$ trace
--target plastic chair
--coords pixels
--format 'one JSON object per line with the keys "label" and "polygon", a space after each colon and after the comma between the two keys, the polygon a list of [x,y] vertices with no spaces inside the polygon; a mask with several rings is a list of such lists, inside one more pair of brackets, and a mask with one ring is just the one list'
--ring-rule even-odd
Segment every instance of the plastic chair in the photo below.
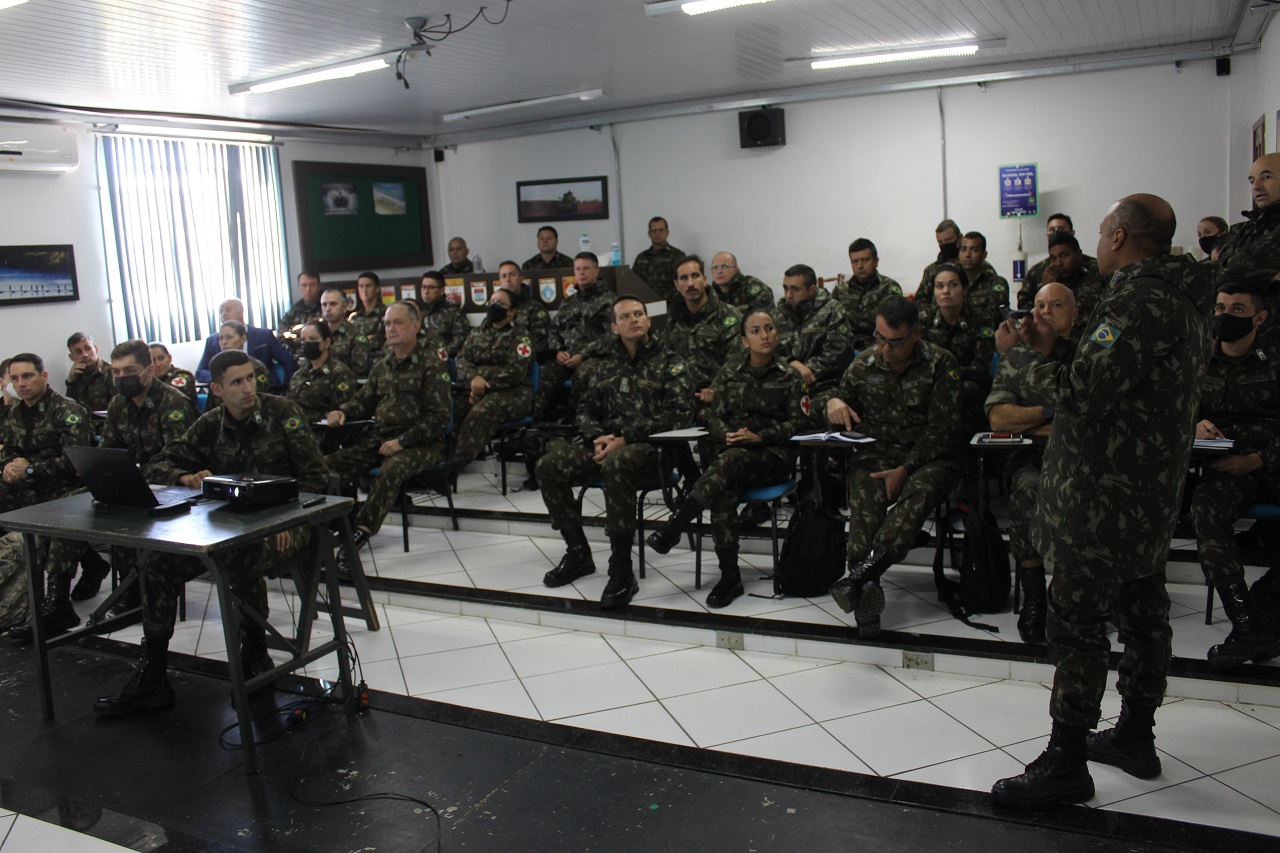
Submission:
{"label": "plastic chair", "polygon": [[[796,492],[799,482],[793,478],[780,483],[753,487],[744,490],[740,495],[737,503],[748,505],[764,505],[768,507],[771,517],[771,531],[773,568],[776,573],[780,554],[778,523],[778,513],[783,499]],[[702,519],[699,513],[696,537],[695,589],[701,589]]]}
{"label": "plastic chair", "polygon": [[[644,499],[651,492],[660,490],[663,494],[664,501],[670,509],[672,502],[670,490],[679,482],[680,477],[677,471],[672,470],[664,473],[661,480],[655,479],[645,483],[640,487],[637,502],[637,525],[639,578],[645,579],[645,532]],[[594,488],[603,490],[604,486],[602,479],[581,487],[577,496],[577,500],[580,514],[583,497],[588,489]],[[697,568],[700,573],[700,554]]]}

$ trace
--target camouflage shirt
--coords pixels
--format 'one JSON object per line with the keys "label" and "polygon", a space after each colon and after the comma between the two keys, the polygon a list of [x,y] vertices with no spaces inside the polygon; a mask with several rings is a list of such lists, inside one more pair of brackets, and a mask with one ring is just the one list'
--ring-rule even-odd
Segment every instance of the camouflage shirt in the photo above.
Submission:
{"label": "camouflage shirt", "polygon": [[545,262],[539,253],[526,260],[521,266],[522,271],[549,269],[572,269],[574,265],[574,259],[556,250],[550,263]]}
{"label": "camouflage shirt", "polygon": [[331,360],[335,359],[348,367],[358,377],[367,377],[376,354],[367,335],[350,322],[345,321],[335,330],[331,330],[331,340],[329,354]]}
{"label": "camouflage shirt", "polygon": [[419,343],[403,358],[397,358],[393,352],[386,355],[375,365],[366,384],[359,388],[351,400],[339,407],[348,419],[374,418],[379,434],[384,440],[398,439],[403,448],[431,445],[441,441],[451,423],[450,380],[445,360]]}
{"label": "camouflage shirt", "polygon": [[741,343],[741,316],[737,309],[721,302],[709,288],[707,301],[696,314],[691,314],[683,299],[672,307],[666,328],[661,337],[662,342],[672,351],[684,360],[689,376],[689,383],[695,392],[710,387],[713,380],[722,367],[731,360],[738,361],[743,350]]}
{"label": "camouflage shirt", "polygon": [[774,318],[778,329],[777,353],[789,361],[801,361],[815,374],[814,391],[830,388],[836,383],[852,358],[851,333],[847,318],[840,304],[826,290],[818,288],[814,297],[793,308],[783,299],[778,301]]}
{"label": "camouflage shirt", "polygon": [[183,435],[170,443],[143,470],[149,480],[170,485],[176,484],[182,476],[207,470],[216,475],[235,474],[257,474],[294,477],[303,492],[322,493],[328,486],[328,470],[321,450],[300,408],[293,402],[282,397],[262,395],[245,418],[237,420],[224,408],[206,413]]}
{"label": "camouflage shirt", "polygon": [[35,471],[29,479],[31,487],[44,501],[80,484],[79,478],[63,450],[63,446],[89,446],[92,441],[88,412],[81,405],[58,394],[50,388],[32,407],[23,402],[13,405],[8,415],[0,420],[0,469],[16,458],[26,458]]}
{"label": "camouflage shirt", "polygon": [[577,421],[582,437],[588,441],[605,434],[621,435],[629,445],[642,442],[651,434],[689,426],[692,422],[693,392],[683,360],[656,341],[649,339],[638,344],[635,358],[629,356],[620,338],[615,337],[608,357],[602,359],[578,405]]}
{"label": "camouflage shirt", "polygon": [[423,328],[429,327],[444,343],[450,357],[456,358],[460,353],[468,335],[471,331],[472,327],[461,307],[442,296],[429,304],[420,303],[422,316]]}
{"label": "camouflage shirt", "polygon": [[354,372],[346,365],[329,357],[320,368],[316,369],[306,360],[291,378],[287,396],[298,405],[307,419],[308,425],[325,417],[328,412],[339,408],[353,397],[359,385]]}
{"label": "camouflage shirt", "polygon": [[[269,371],[263,363],[252,356],[248,356],[252,366],[255,378],[257,394],[261,397],[267,396],[269,392]],[[222,398],[215,394],[210,384],[205,410],[206,413],[222,405]]]}
{"label": "camouflage shirt", "polygon": [[1058,364],[1022,344],[1014,345],[1003,356],[1017,372],[1016,391],[1026,404],[1048,406],[1057,412],[1045,455],[1041,486],[1031,541],[1049,560],[1096,566],[1122,582],[1155,574],[1165,564],[1190,456],[1200,384],[1210,349],[1210,322],[1215,290],[1213,272],[1186,255],[1161,255],[1130,265],[1114,274],[1070,365]]}
{"label": "camouflage shirt", "polygon": [[515,323],[522,326],[533,344],[536,357],[540,360],[546,360],[551,356],[552,324],[551,315],[543,305],[534,300],[528,287],[522,286],[518,291],[508,291],[513,307],[516,311]]}
{"label": "camouflage shirt", "polygon": [[281,317],[277,325],[277,335],[283,335],[287,332],[291,332],[296,326],[300,326],[309,322],[320,319],[320,305],[318,300],[314,303],[309,304],[299,298]]}
{"label": "camouflage shirt", "polygon": [[472,332],[465,345],[459,367],[459,381],[467,381],[476,376],[480,376],[488,382],[493,391],[504,390],[518,387],[531,387],[531,373],[535,352],[532,342],[525,329],[514,321],[501,328],[494,328],[486,322]]}
{"label": "camouflage shirt", "polygon": [[746,357],[724,367],[715,378],[712,386],[715,392],[712,411],[707,427],[712,438],[719,443],[724,443],[726,434],[744,428],[759,435],[764,445],[785,445],[793,435],[809,432],[814,423],[812,408],[807,386],[798,372],[779,358],[764,367],[752,367]]}
{"label": "camouflage shirt", "polygon": [[965,395],[984,397],[991,384],[991,370],[995,347],[994,340],[995,326],[988,318],[981,316],[966,300],[954,325],[948,324],[938,308],[934,305],[924,312],[921,321],[924,339],[949,351],[959,362]]}
{"label": "camouflage shirt", "polygon": [[197,383],[193,374],[189,371],[172,366],[165,376],[157,377],[160,381],[180,392],[194,403],[196,402],[198,397],[196,387]]}
{"label": "camouflage shirt", "polygon": [[381,356],[385,341],[384,317],[387,306],[379,302],[373,309],[367,311],[361,307],[349,314],[346,322],[350,324],[368,339],[373,361]]}
{"label": "camouflage shirt", "polygon": [[1241,212],[1246,220],[1231,226],[1225,243],[1220,252],[1218,263],[1225,268],[1234,271],[1247,271],[1257,269],[1280,270],[1280,201],[1263,208]]}
{"label": "camouflage shirt", "polygon": [[651,247],[639,253],[632,264],[632,271],[649,285],[659,295],[669,303],[681,298],[674,284],[674,263],[687,253],[667,243],[663,249],[655,250]]}
{"label": "camouflage shirt", "polygon": [[1264,469],[1273,476],[1280,472],[1280,342],[1275,335],[1258,335],[1249,351],[1241,357],[1233,358],[1223,354],[1220,346],[1216,344],[1200,386],[1200,419],[1208,419],[1225,435],[1235,441],[1233,453],[1244,454],[1261,453]]}
{"label": "camouflage shirt", "polygon": [[712,285],[721,301],[739,310],[744,318],[753,310],[766,310],[771,311],[774,306],[774,298],[771,288],[755,276],[745,275],[739,271],[728,283],[727,293],[718,286]]}
{"label": "camouflage shirt", "polygon": [[[1043,278],[1051,263],[1053,258],[1046,257],[1031,267],[1027,272],[1024,281],[1017,294],[1017,308],[1024,310],[1031,310],[1034,305],[1034,296],[1043,284]],[[1081,262],[1081,266],[1078,275],[1097,279],[1099,283],[1099,295],[1104,283],[1098,270],[1096,258],[1083,254]],[[1082,309],[1080,318],[1087,321],[1088,314]],[[1075,290],[1074,285],[1068,284],[1068,286]]]}
{"label": "camouflage shirt", "polygon": [[[937,267],[944,262],[934,261],[924,268],[920,284],[918,286],[914,300],[919,306],[933,303],[934,281]],[[989,262],[984,262],[982,269],[984,275],[998,277],[998,273]],[[961,264],[957,258],[948,262],[958,266]],[[973,286],[972,278],[969,285],[971,291]]]}
{"label": "camouflage shirt", "polygon": [[132,399],[119,395],[110,403],[101,441],[103,447],[128,449],[136,464],[142,464],[157,454],[170,442],[180,437],[193,425],[200,415],[194,403],[181,393],[162,382],[153,380],[148,388],[142,406],[136,405]]}
{"label": "camouflage shirt", "polygon": [[891,295],[901,295],[902,291],[898,282],[877,272],[873,281],[866,284],[858,281],[856,277],[837,283],[832,292],[832,296],[843,308],[851,328],[852,345],[855,350],[861,351],[874,344],[875,309],[882,300]]}
{"label": "camouflage shirt", "polygon": [[612,332],[614,293],[601,280],[580,289],[563,301],[552,323],[551,348],[556,351],[566,351],[573,355],[585,353],[592,344],[606,341]]}
{"label": "camouflage shirt", "polygon": [[67,379],[67,397],[79,403],[91,412],[106,410],[111,400],[117,393],[110,371],[110,363],[100,360],[95,371],[82,371],[74,381]]}
{"label": "camouflage shirt", "polygon": [[[1017,390],[1018,384],[1018,371],[1011,366],[1007,359],[1002,358],[997,361],[996,371],[991,387],[984,404],[985,412],[989,419],[991,411],[995,406],[1006,404],[1022,406],[1027,405],[1020,396]],[[1051,361],[1061,364],[1070,364],[1074,356],[1076,345],[1075,339],[1059,337],[1049,357]]]}
{"label": "camouflage shirt", "polygon": [[858,455],[885,459],[886,466],[905,464],[917,468],[935,460],[952,460],[961,427],[959,403],[962,385],[960,370],[955,358],[947,351],[921,340],[917,342],[910,361],[900,373],[884,364],[875,348],[861,352],[844,374],[834,395],[849,405],[861,418],[855,429],[877,440]]}

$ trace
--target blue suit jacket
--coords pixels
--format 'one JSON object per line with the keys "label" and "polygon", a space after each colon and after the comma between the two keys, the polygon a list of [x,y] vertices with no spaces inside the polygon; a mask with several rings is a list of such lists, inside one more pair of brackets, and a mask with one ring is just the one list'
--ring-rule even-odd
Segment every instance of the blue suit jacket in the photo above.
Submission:
{"label": "blue suit jacket", "polygon": [[[272,391],[284,392],[287,388],[291,377],[297,368],[297,362],[270,330],[249,326],[246,347],[248,354],[259,360],[271,371],[277,363],[284,370],[284,380],[282,388],[272,384]],[[206,338],[206,345],[195,374],[197,381],[207,383],[212,380],[209,370],[209,361],[221,351],[217,333]]]}

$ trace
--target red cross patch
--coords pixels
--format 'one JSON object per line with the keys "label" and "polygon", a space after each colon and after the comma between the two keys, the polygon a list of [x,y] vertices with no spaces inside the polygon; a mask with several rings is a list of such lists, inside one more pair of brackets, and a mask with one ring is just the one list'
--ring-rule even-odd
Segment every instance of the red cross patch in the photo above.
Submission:
{"label": "red cross patch", "polygon": [[522,342],[516,348],[518,355],[522,358],[526,358],[530,356],[532,352],[532,350],[528,343]]}
{"label": "red cross patch", "polygon": [[437,351],[438,358],[442,361],[448,361],[448,350],[444,347],[440,347]]}
{"label": "red cross patch", "polygon": [[172,383],[173,387],[178,388],[185,387],[187,383],[186,377],[181,375],[173,378]]}
{"label": "red cross patch", "polygon": [[800,400],[800,407],[803,413],[807,416],[810,414],[811,408],[810,397],[806,395]]}

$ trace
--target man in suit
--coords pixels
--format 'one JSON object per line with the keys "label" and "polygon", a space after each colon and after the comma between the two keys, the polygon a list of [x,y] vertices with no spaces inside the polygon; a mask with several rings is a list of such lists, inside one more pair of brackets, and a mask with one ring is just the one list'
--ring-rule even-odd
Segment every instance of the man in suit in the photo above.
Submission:
{"label": "man in suit", "polygon": [[[236,320],[245,324],[248,335],[245,351],[250,355],[266,365],[274,381],[275,377],[272,368],[278,364],[284,371],[283,382],[278,385],[273,381],[270,389],[273,394],[285,395],[291,377],[297,368],[297,362],[270,330],[251,326],[246,323],[243,302],[237,298],[228,298],[219,305],[219,326],[229,320]],[[206,339],[205,348],[195,374],[198,381],[206,383],[211,381],[209,362],[221,351],[217,331]]]}

